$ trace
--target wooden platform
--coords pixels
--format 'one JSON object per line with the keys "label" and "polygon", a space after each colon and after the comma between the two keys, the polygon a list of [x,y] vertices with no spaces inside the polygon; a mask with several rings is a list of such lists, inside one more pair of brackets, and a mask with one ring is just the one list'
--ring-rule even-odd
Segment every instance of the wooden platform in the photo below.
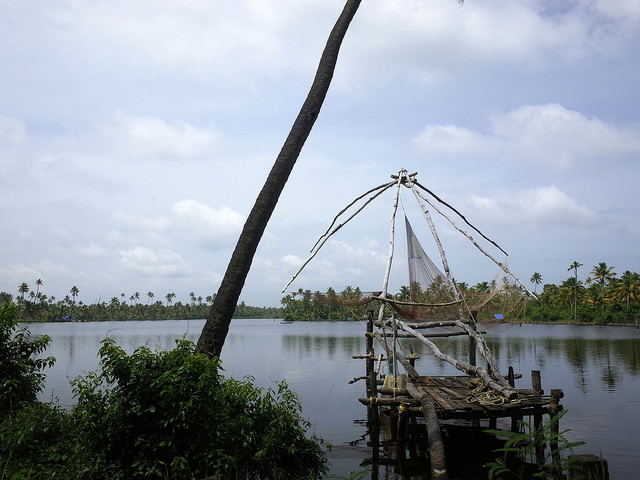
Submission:
{"label": "wooden platform", "polygon": [[537,413],[547,413],[551,400],[549,396],[539,395],[529,389],[517,389],[518,397],[513,401],[509,401],[490,392],[478,392],[477,390],[481,383],[479,379],[468,376],[447,376],[443,377],[421,376],[416,384],[419,389],[433,398],[439,419],[472,419],[511,417],[515,414],[521,416]]}

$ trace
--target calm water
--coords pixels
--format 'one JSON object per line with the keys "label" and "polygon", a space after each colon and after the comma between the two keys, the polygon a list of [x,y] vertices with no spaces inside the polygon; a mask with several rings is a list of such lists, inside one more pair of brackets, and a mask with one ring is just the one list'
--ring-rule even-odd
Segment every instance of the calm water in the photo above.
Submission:
{"label": "calm water", "polygon": [[[640,464],[640,332],[632,327],[595,327],[502,324],[489,330],[486,338],[504,374],[510,364],[524,377],[515,384],[520,388],[530,388],[530,370],[540,370],[544,389],[561,388],[566,393],[562,403],[568,411],[561,424],[570,440],[588,442],[576,452],[600,454],[607,459],[612,479],[636,479]],[[270,320],[233,320],[222,356],[226,376],[240,378],[251,374],[259,386],[268,387],[283,379],[301,396],[304,416],[312,421],[316,433],[335,446],[331,454],[331,473],[341,475],[361,469],[360,462],[372,454],[366,445],[366,409],[356,399],[365,396],[365,385],[362,381],[349,385],[348,381],[364,374],[364,360],[354,360],[351,356],[365,352],[364,325],[358,322],[319,322],[284,325]],[[68,380],[96,368],[99,343],[107,335],[129,351],[140,345],[165,349],[173,347],[176,337],[197,340],[204,321],[160,321],[150,322],[48,323],[29,325],[33,334],[50,334],[52,342],[47,354],[57,358],[56,365],[48,371],[46,391],[40,396],[44,400],[58,399],[61,404],[73,404],[73,399]],[[421,343],[411,340],[404,343],[423,355],[415,365],[421,373],[435,375],[459,374],[454,368],[433,358]],[[442,351],[466,359],[466,338],[438,342]]]}

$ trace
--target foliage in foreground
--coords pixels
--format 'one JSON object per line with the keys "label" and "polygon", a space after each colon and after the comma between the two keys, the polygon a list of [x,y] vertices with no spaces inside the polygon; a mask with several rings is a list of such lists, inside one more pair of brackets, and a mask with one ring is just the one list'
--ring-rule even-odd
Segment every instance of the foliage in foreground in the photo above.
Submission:
{"label": "foliage in foreground", "polygon": [[50,339],[46,335],[36,339],[31,339],[28,328],[18,326],[18,306],[8,303],[0,303],[0,415],[19,409],[22,405],[35,402],[38,393],[43,389],[45,375],[40,371],[54,364],[54,359],[50,357],[44,359],[35,357],[43,352],[48,346]]}
{"label": "foliage in foreground", "polygon": [[[515,432],[499,430],[488,430],[487,433],[502,437],[506,437],[505,446],[495,451],[504,455],[485,465],[489,470],[489,479],[513,478],[520,479],[538,478],[536,479],[562,478],[563,473],[568,472],[572,465],[572,460],[565,455],[571,452],[573,448],[584,444],[586,442],[569,442],[565,436],[568,430],[560,432],[553,429],[568,410],[563,410],[542,424],[538,429],[532,428],[528,422],[519,421],[522,432]],[[541,454],[538,459],[538,449]]]}
{"label": "foliage in foreground", "polygon": [[282,381],[275,390],[253,387],[251,377],[241,381],[223,378],[219,360],[195,353],[195,344],[185,340],[177,340],[175,350],[154,352],[144,347],[137,348],[130,356],[110,339],[105,339],[99,352],[100,368],[72,382],[77,404],[70,412],[54,405],[22,402],[22,408],[0,418],[0,479],[155,479],[320,479],[327,468],[322,440],[314,436],[307,437],[308,422],[301,417],[298,397]]}

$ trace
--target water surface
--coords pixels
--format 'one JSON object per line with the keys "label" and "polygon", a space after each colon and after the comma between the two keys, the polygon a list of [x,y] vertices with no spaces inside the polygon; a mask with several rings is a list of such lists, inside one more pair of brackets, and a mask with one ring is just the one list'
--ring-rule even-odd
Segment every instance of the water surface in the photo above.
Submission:
{"label": "water surface", "polygon": [[[530,370],[540,370],[544,389],[561,388],[566,396],[562,402],[567,411],[560,428],[570,430],[567,435],[571,441],[586,441],[587,445],[578,448],[576,452],[600,454],[608,459],[611,479],[635,478],[640,465],[637,449],[640,442],[640,332],[632,327],[617,327],[501,324],[488,330],[486,338],[504,374],[510,365],[524,376],[515,386],[530,389]],[[335,447],[330,455],[333,474],[342,475],[362,469],[360,462],[371,454],[366,445],[366,409],[356,399],[366,396],[364,382],[347,383],[364,374],[364,361],[351,358],[365,351],[364,324],[357,322],[300,322],[284,325],[272,320],[233,320],[222,354],[225,375],[240,378],[251,375],[258,386],[271,387],[283,379],[300,395],[304,416],[311,420],[315,432]],[[175,339],[185,337],[196,342],[204,320],[76,323],[41,323],[28,325],[34,334],[45,333],[51,336],[52,342],[47,354],[57,358],[56,365],[47,372],[47,386],[41,397],[44,401],[57,398],[62,404],[72,405],[73,399],[68,380],[98,367],[97,352],[102,341],[107,335],[130,352],[139,345],[163,349],[173,348]],[[435,359],[423,344],[411,338],[402,342],[401,347],[408,352],[410,348],[421,355],[415,366],[422,374],[437,375],[460,374],[452,366]],[[455,337],[436,342],[444,352],[462,359],[467,357],[467,340]],[[387,478],[397,478],[390,472]]]}

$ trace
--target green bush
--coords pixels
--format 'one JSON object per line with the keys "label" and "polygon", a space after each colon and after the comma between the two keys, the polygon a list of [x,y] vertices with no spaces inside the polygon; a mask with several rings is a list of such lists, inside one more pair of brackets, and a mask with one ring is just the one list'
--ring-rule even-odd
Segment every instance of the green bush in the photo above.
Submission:
{"label": "green bush", "polygon": [[[564,436],[569,430],[559,431],[556,425],[568,410],[563,410],[544,423],[537,429],[525,421],[519,421],[520,431],[516,432],[500,430],[485,430],[490,434],[506,438],[504,447],[494,451],[503,454],[484,466],[489,468],[488,475],[489,480],[506,478],[529,479],[552,479],[565,478],[564,473],[568,472],[576,461],[566,456],[566,454],[572,452],[573,448],[586,443],[581,441],[571,442]],[[542,458],[537,458],[539,450]]]}
{"label": "green bush", "polygon": [[34,480],[39,479],[45,480],[61,479],[65,480],[76,477],[68,472],[80,470],[76,464],[82,460],[75,433],[75,424],[71,415],[63,409],[47,404],[26,405],[23,409],[5,417],[0,424],[0,479],[9,478],[13,480],[26,479]]}
{"label": "green bush", "polygon": [[36,400],[44,381],[43,368],[53,363],[53,358],[39,359],[33,358],[45,349],[49,341],[47,336],[32,340],[27,329],[17,327],[17,306],[3,303],[0,307],[0,435],[0,478],[23,479],[202,479],[320,479],[327,469],[323,442],[315,436],[307,437],[308,421],[302,418],[300,400],[283,381],[275,390],[254,387],[252,377],[239,381],[222,377],[219,359],[197,354],[195,344],[179,339],[174,350],[154,352],[145,347],[138,348],[130,355],[109,339],[104,340],[99,352],[100,362],[99,369],[73,381],[72,386],[78,402],[71,411],[49,404],[39,404]]}
{"label": "green bush", "polygon": [[52,357],[42,358],[34,358],[47,348],[50,340],[48,336],[42,336],[36,339],[31,339],[29,331],[26,327],[18,327],[18,307],[14,304],[3,302],[0,306],[0,415],[14,411],[26,404],[31,404],[37,401],[37,394],[43,389],[45,377],[41,372],[44,368],[52,366],[55,361]]}
{"label": "green bush", "polygon": [[227,380],[219,374],[220,361],[195,353],[195,344],[179,339],[174,350],[154,353],[145,347],[137,348],[130,356],[107,338],[99,351],[101,371],[91,373],[74,381],[73,386],[78,402],[73,412],[80,430],[81,443],[89,450],[93,459],[90,478],[160,478],[191,479],[218,475],[222,478],[273,479],[320,479],[325,470],[326,460],[321,440],[315,437],[306,438],[306,430],[309,425],[300,415],[300,406],[297,396],[282,382],[276,391],[255,388],[249,378],[243,381]]}

